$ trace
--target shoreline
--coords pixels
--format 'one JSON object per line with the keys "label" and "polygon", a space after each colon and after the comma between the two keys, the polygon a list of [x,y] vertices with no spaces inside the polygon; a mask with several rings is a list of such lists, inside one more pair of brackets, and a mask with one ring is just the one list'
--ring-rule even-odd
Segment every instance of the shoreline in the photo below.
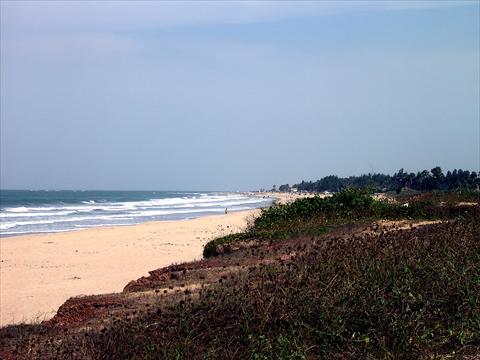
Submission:
{"label": "shoreline", "polygon": [[[234,211],[223,214],[201,216],[191,219],[150,221],[142,223],[123,226],[102,226],[62,232],[42,233],[9,236],[0,238],[0,326],[23,323],[36,323],[53,317],[60,306],[70,297],[119,292],[132,280],[148,275],[150,271],[173,264],[202,259],[204,244],[217,237],[244,230],[248,223],[259,213],[260,208],[242,211]],[[274,199],[274,203],[285,203],[307,195],[268,192],[258,193],[249,192],[245,194]]]}
{"label": "shoreline", "polygon": [[[92,226],[81,227],[72,229],[49,231],[28,232],[22,233],[22,232],[10,234],[0,234],[0,240],[3,239],[27,236],[58,234],[82,231],[85,230],[105,228],[112,228],[134,226],[154,222],[182,221],[186,221],[206,217],[224,215],[221,213],[214,214],[204,214],[192,217],[172,220],[154,219],[136,223],[122,224],[117,224],[113,225],[109,224]],[[278,203],[283,204],[305,196],[310,196],[310,194],[299,194],[275,192],[238,192],[238,194],[265,199],[271,199],[272,201],[271,205]],[[229,213],[250,211],[252,210],[261,209],[261,207],[257,208],[253,208],[246,210],[230,210]]]}
{"label": "shoreline", "polygon": [[17,195],[13,190],[2,195],[2,205],[0,211],[0,238],[16,236],[65,232],[100,227],[134,225],[154,221],[170,221],[191,219],[206,216],[223,214],[226,206],[232,211],[243,211],[270,206],[273,199],[237,192],[212,192],[204,193],[190,192],[180,193],[171,191],[147,192],[139,192],[134,196],[130,192],[100,191],[88,191],[84,194],[73,191],[46,196],[49,192],[35,191],[31,192],[22,190]]}
{"label": "shoreline", "polygon": [[132,280],[148,275],[149,271],[176,263],[187,262],[201,259],[205,243],[216,237],[243,230],[260,209],[247,210],[225,214],[205,216],[186,220],[154,221],[128,226],[97,227],[75,231],[14,236],[0,239],[0,326],[23,323],[34,323],[51,318],[68,298],[77,296],[119,292]]}

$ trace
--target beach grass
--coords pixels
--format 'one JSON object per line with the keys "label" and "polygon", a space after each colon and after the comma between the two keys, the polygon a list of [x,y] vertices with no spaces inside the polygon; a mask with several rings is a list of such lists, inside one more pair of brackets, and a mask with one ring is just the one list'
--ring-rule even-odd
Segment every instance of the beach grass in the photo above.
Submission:
{"label": "beach grass", "polygon": [[[116,314],[113,320],[105,314],[98,326],[87,327],[84,322],[68,326],[9,327],[0,330],[0,344],[22,355],[29,354],[33,357],[79,358],[180,359],[359,359],[392,359],[474,357],[480,354],[480,210],[476,193],[469,199],[450,194],[425,194],[390,203],[378,203],[366,192],[350,191],[325,200],[314,198],[265,209],[246,232],[227,236],[213,242],[208,259],[195,263],[176,266],[159,274],[175,274],[170,281],[158,280],[157,286],[179,285],[181,289],[168,296],[159,291],[147,311],[127,310]],[[202,285],[195,291],[184,284],[198,284]],[[218,250],[228,245],[229,251]]]}

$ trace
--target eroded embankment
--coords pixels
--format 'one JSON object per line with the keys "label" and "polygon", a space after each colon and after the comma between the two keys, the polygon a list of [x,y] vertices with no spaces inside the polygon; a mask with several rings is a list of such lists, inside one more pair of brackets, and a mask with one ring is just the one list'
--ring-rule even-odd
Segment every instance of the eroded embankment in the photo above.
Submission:
{"label": "eroded embankment", "polygon": [[[316,236],[306,236],[280,241],[251,241],[231,252],[215,257],[194,262],[173,265],[150,271],[150,275],[130,282],[125,287],[122,293],[72,298],[63,304],[52,319],[39,325],[6,327],[0,330],[0,341],[3,351],[0,355],[3,358],[38,358],[63,357],[90,358],[94,357],[99,334],[109,334],[112,330],[130,323],[135,323],[143,319],[151,319],[146,322],[146,327],[154,327],[160,324],[166,325],[172,311],[183,304],[191,304],[199,302],[205,292],[217,288],[269,266],[279,267],[300,266],[307,256],[312,256],[312,251],[319,254],[328,252],[333,245],[342,243],[346,246],[365,246],[370,248],[375,243],[380,248],[390,246],[386,238],[386,234],[408,234],[407,239],[421,239],[429,234],[445,231],[441,227],[449,224],[436,222],[417,222],[411,221],[391,222],[379,221],[352,225],[332,226],[327,234]],[[337,277],[325,284],[326,289],[332,287]],[[258,285],[252,284],[252,289]]]}

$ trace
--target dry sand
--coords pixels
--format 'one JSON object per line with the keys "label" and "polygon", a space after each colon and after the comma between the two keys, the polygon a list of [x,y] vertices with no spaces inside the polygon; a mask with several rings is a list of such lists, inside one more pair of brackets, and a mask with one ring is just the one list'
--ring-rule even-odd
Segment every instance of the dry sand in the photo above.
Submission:
{"label": "dry sand", "polygon": [[[204,244],[215,237],[243,230],[260,210],[253,210],[180,221],[158,221],[129,226],[111,227],[102,227],[62,233],[40,234],[0,238],[0,326],[11,324],[38,322],[53,317],[59,307],[69,298],[75,296],[120,292],[129,281],[148,275],[148,271],[173,264],[201,259]],[[290,202],[300,197],[311,196],[307,194],[300,194],[263,192],[247,194],[268,198],[274,198],[281,203]]]}
{"label": "dry sand", "polygon": [[52,317],[60,305],[73,296],[120,292],[129,281],[148,275],[148,271],[175,263],[201,259],[204,244],[211,239],[228,233],[241,231],[258,210],[253,210],[180,221],[159,221],[130,226],[95,228],[63,233],[30,235],[4,238],[0,239],[0,325],[4,325],[25,322],[37,322]]}
{"label": "dry sand", "polygon": [[322,194],[306,193],[294,193],[274,192],[247,192],[246,195],[250,195],[268,198],[273,198],[277,202],[281,204],[283,204],[294,201],[297,199],[306,197],[310,197],[317,196],[323,197],[327,196]]}

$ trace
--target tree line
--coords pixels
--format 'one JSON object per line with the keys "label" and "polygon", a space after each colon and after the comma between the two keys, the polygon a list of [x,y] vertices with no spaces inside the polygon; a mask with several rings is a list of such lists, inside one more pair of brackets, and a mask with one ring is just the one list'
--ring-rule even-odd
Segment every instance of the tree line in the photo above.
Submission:
{"label": "tree line", "polygon": [[479,190],[480,186],[480,176],[474,171],[455,169],[444,174],[441,168],[438,166],[429,171],[425,170],[414,173],[412,172],[408,173],[402,168],[393,175],[389,175],[377,173],[357,176],[352,176],[343,178],[333,175],[326,176],[316,181],[303,181],[292,186],[286,184],[279,186],[278,190],[284,192],[289,191],[293,188],[297,188],[299,191],[320,192],[328,191],[333,192],[337,192],[350,187],[357,188],[369,187],[376,191],[395,191],[399,192],[404,188],[422,191],[435,190],[453,190],[458,189]]}

